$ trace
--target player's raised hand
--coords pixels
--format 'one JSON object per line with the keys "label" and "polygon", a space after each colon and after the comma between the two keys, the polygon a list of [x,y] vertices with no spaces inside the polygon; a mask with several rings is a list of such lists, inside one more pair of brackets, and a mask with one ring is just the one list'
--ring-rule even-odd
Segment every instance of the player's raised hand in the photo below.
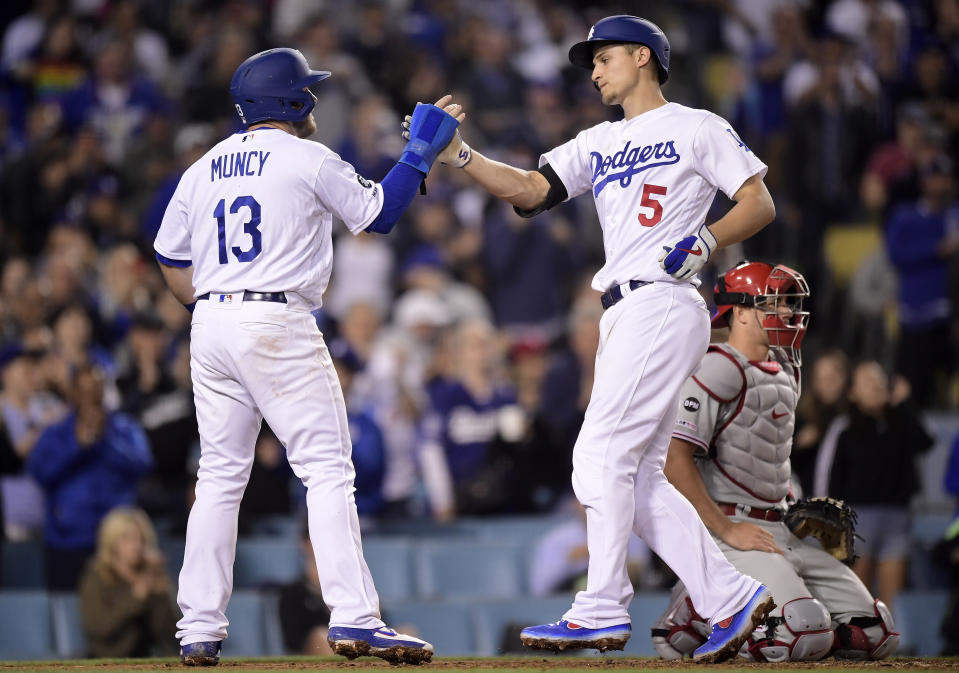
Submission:
{"label": "player's raised hand", "polygon": [[778,547],[771,533],[756,524],[745,522],[730,522],[729,526],[720,536],[725,543],[741,551],[756,550],[766,552],[783,554],[782,549]]}
{"label": "player's raised hand", "polygon": [[670,275],[680,280],[685,280],[690,278],[700,271],[707,261],[712,253],[717,247],[717,241],[705,223],[699,227],[697,232],[687,236],[673,246],[663,246],[664,251],[659,258],[660,266]]}
{"label": "player's raised hand", "polygon": [[[471,148],[463,141],[458,128],[449,143],[437,156],[437,160],[444,164],[460,168],[464,167],[472,158]],[[433,104],[443,110],[461,124],[467,118],[461,104],[452,103],[452,96],[448,94],[442,97]],[[410,132],[411,115],[407,115],[403,122],[403,137],[408,140]]]}

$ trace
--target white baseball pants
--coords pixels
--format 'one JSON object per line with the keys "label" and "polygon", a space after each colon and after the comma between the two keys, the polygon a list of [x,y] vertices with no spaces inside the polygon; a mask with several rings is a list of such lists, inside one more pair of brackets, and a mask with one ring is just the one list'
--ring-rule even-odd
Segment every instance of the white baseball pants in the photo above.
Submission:
{"label": "white baseball pants", "polygon": [[564,618],[587,628],[600,628],[630,622],[627,609],[634,593],[625,568],[628,539],[633,530],[671,567],[685,584],[698,613],[716,622],[741,610],[760,583],[736,570],[719,550],[691,503],[668,482],[663,471],[669,442],[678,410],[677,399],[682,383],[695,371],[706,351],[709,338],[709,316],[703,299],[691,285],[657,282],[634,291],[604,313],[601,320],[593,389],[573,454],[573,486],[577,497],[586,510],[589,559],[587,589],[578,593]]}
{"label": "white baseball pants", "polygon": [[377,593],[364,559],[353,492],[354,472],[345,403],[329,353],[311,314],[294,293],[287,293],[289,304],[262,301],[242,302],[242,292],[229,304],[204,300],[197,302],[191,328],[191,371],[201,443],[196,500],[189,517],[184,563],[179,578],[178,603],[183,613],[177,634],[182,644],[222,640],[228,635],[225,610],[232,592],[238,510],[250,473],[261,419],[265,418],[286,449],[291,467],[307,488],[308,524],[324,598],[331,611],[331,624],[367,628],[382,627]]}

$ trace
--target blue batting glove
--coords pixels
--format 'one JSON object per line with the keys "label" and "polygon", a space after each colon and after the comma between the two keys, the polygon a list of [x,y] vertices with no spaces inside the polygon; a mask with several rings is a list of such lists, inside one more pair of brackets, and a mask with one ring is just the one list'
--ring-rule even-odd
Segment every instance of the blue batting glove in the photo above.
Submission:
{"label": "blue batting glove", "polygon": [[687,280],[699,272],[707,262],[711,254],[717,247],[717,241],[706,225],[702,224],[696,233],[687,236],[673,246],[663,246],[664,251],[659,258],[660,266],[669,274],[679,280]]}
{"label": "blue batting glove", "polygon": [[426,174],[439,153],[448,145],[456,132],[459,122],[444,110],[430,104],[417,103],[411,118],[409,133],[409,140],[399,160]]}

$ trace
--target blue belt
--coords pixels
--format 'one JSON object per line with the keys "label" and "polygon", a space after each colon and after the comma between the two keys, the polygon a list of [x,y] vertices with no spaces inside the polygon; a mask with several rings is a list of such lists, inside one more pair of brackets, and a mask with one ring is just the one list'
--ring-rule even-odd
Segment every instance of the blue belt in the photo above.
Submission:
{"label": "blue belt", "polygon": [[[287,299],[284,292],[260,292],[245,290],[243,293],[243,301],[266,301],[287,304]],[[210,300],[210,293],[205,293],[197,297],[197,300]],[[239,292],[234,293],[215,293],[218,294],[239,294]]]}
{"label": "blue belt", "polygon": [[[604,293],[601,298],[601,302],[604,310],[608,309],[624,298],[621,287],[621,285],[615,285]],[[633,291],[650,284],[654,281],[649,281],[629,280],[629,289]]]}

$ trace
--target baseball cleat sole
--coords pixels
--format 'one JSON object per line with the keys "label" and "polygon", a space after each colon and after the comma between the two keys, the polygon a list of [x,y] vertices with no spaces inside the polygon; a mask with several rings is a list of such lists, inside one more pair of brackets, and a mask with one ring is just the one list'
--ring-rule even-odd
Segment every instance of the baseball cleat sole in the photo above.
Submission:
{"label": "baseball cleat sole", "polygon": [[585,640],[566,639],[561,640],[521,636],[522,645],[530,648],[558,652],[570,649],[596,649],[602,652],[610,650],[624,650],[628,639],[610,637]]}
{"label": "baseball cleat sole", "polygon": [[410,664],[417,665],[430,662],[433,655],[433,650],[420,647],[410,647],[398,645],[385,648],[375,647],[362,640],[339,640],[331,644],[335,654],[343,656],[350,660],[363,656],[374,656],[385,660],[392,664]]}
{"label": "baseball cleat sole", "polygon": [[186,666],[216,666],[219,662],[219,658],[199,655],[188,655],[181,658],[181,663]]}

